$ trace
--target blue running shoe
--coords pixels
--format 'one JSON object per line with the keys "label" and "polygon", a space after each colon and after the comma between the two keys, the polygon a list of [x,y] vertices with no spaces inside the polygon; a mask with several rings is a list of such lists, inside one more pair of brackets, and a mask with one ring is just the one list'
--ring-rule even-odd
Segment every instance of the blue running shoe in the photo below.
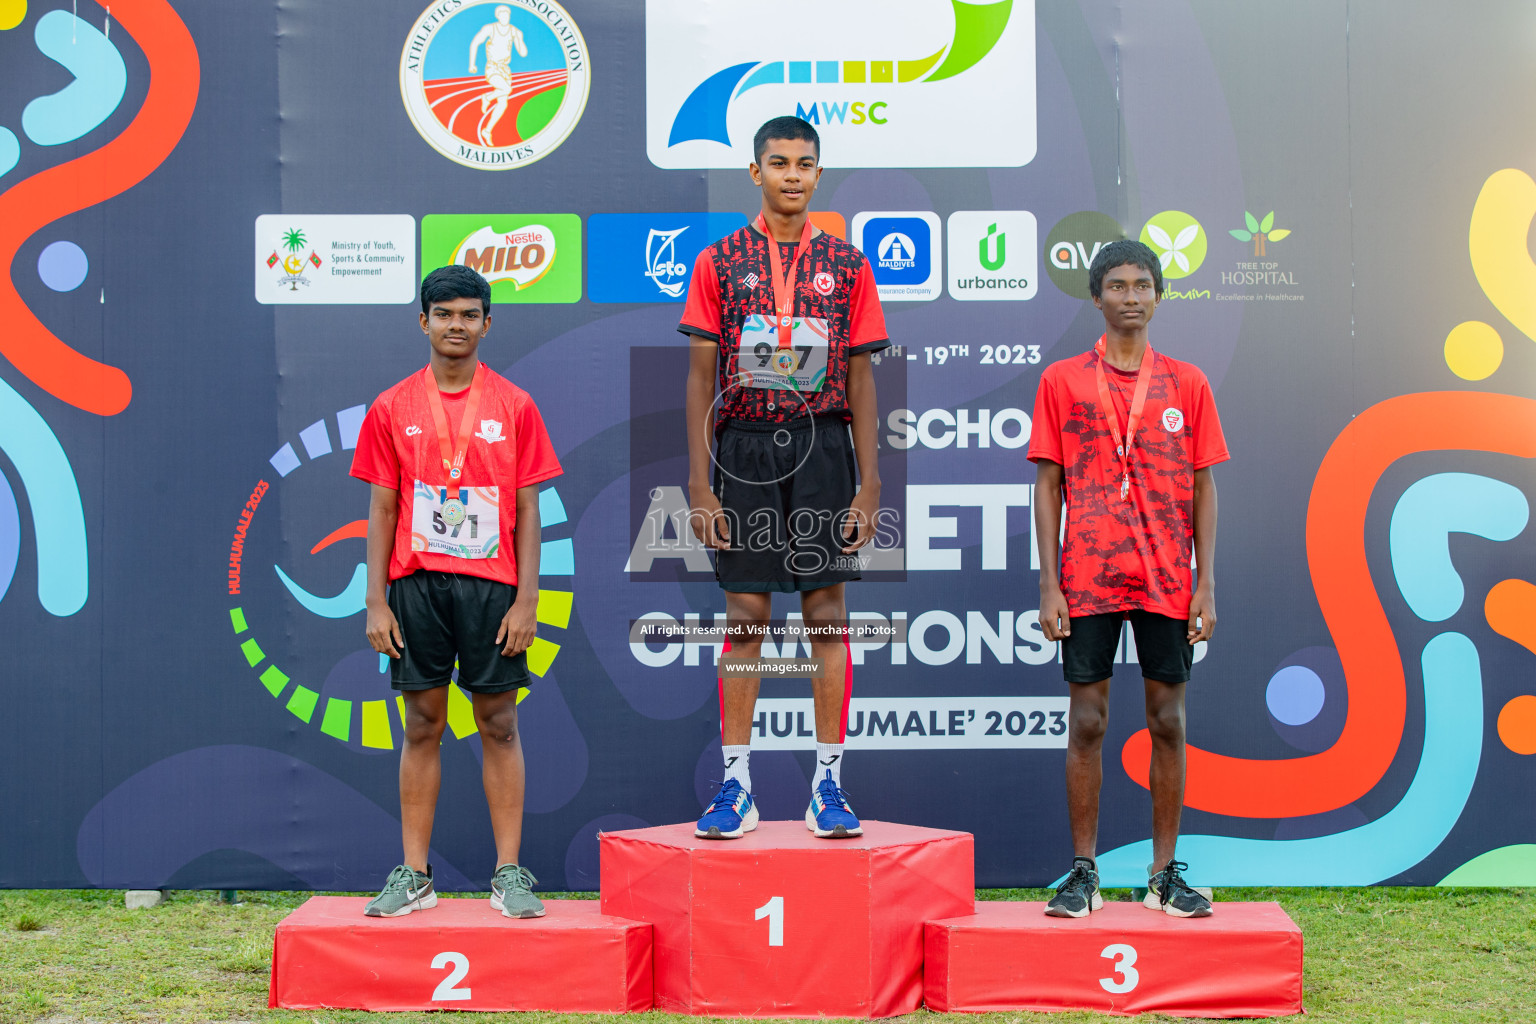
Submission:
{"label": "blue running shoe", "polygon": [[862,828],[859,820],[852,810],[843,791],[832,779],[831,771],[827,770],[813,795],[805,816],[806,825],[817,838],[842,838],[862,835]]}
{"label": "blue running shoe", "polygon": [[696,838],[721,839],[739,838],[758,827],[759,814],[751,795],[745,791],[736,779],[728,779],[723,784],[710,806],[697,822],[695,834]]}

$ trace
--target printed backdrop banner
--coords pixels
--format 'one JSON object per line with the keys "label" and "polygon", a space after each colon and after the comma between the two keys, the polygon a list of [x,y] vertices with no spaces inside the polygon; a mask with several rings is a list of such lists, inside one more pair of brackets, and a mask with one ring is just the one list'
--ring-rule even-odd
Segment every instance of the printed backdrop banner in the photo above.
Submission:
{"label": "printed backdrop banner", "polygon": [[[1087,295],[1087,265],[1103,242],[1140,237],[1160,255],[1167,287],[1151,330],[1155,348],[1200,365],[1213,385],[1233,459],[1219,468],[1218,627],[1188,686],[1188,792],[1180,854],[1202,884],[1536,884],[1536,557],[1527,520],[1536,482],[1536,271],[1530,245],[1536,186],[1536,8],[1517,0],[1481,3],[1475,16],[1427,1],[1317,0],[1261,7],[1208,0],[847,0],[834,5],[743,0],[402,0],[196,5],[173,0],[0,0],[0,666],[8,707],[0,722],[0,886],[376,889],[400,856],[396,774],[402,710],[362,632],[367,487],[347,474],[367,403],[426,361],[416,288],[427,270],[461,261],[492,280],[493,322],[481,356],[536,398],[566,472],[543,487],[540,628],[519,723],[529,772],[524,861],[548,889],[595,889],[598,832],[694,819],[721,777],[714,644],[668,642],[667,630],[714,625],[725,602],[686,526],[685,340],[675,332],[694,256],[756,212],[750,137],[764,117],[799,113],[822,132],[817,224],[857,244],[872,261],[893,344],[876,366],[886,518],[849,607],[869,628],[854,645],[847,787],[862,817],[974,831],[980,885],[1046,885],[1071,863],[1063,788],[1066,694],[1056,648],[1040,633],[1028,439],[1034,391],[1047,363],[1089,350],[1103,326]],[[1116,656],[1099,844],[1106,881],[1133,885],[1149,860],[1149,754],[1133,643]],[[432,861],[443,889],[484,888],[495,864],[470,702],[453,690]],[[813,766],[809,684],[767,680],[754,724],[753,781],[765,816],[800,818]]]}

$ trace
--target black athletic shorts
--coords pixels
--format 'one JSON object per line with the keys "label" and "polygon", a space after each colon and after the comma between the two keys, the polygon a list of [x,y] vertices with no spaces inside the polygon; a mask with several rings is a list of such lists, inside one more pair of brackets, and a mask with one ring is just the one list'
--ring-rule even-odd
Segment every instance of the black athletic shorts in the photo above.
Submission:
{"label": "black athletic shorts", "polygon": [[715,490],[731,530],[731,548],[715,552],[716,577],[723,589],[734,593],[808,591],[858,579],[861,551],[845,555],[841,549],[852,542],[841,537],[842,520],[856,493],[856,462],[849,426],[839,417],[804,418],[781,424],[731,420],[721,433],[716,447]]}
{"label": "black athletic shorts", "polygon": [[400,658],[391,660],[391,682],[394,689],[406,691],[429,690],[450,683],[457,658],[459,687],[473,693],[494,694],[532,685],[525,652],[512,657],[503,656],[496,638],[502,620],[516,596],[515,586],[475,576],[432,570],[420,570],[394,581],[388,589],[388,604],[399,623],[404,645]]}
{"label": "black athletic shorts", "polygon": [[1142,610],[1131,610],[1070,618],[1071,634],[1061,642],[1065,680],[1070,683],[1093,683],[1111,678],[1114,658],[1125,619],[1130,619],[1138,659],[1144,678],[1171,684],[1187,682],[1190,678],[1194,647],[1187,642],[1188,621]]}

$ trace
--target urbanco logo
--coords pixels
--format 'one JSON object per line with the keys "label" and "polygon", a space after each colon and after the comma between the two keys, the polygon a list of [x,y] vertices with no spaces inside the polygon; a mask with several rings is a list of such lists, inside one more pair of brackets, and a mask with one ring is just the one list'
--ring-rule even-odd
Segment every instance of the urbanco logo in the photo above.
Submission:
{"label": "urbanco logo", "polygon": [[948,217],[949,295],[957,300],[1024,300],[1033,298],[1037,291],[1037,224],[1033,214],[1026,211],[957,211]]}
{"label": "urbanco logo", "polygon": [[1138,237],[1158,255],[1164,279],[1179,279],[1194,273],[1204,261],[1207,251],[1208,241],[1206,233],[1200,223],[1186,212],[1169,210],[1157,214],[1148,220]]}
{"label": "urbanco logo", "polygon": [[1044,248],[1047,275],[1062,292],[1085,301],[1091,298],[1089,287],[1089,267],[1103,245],[1126,237],[1125,229],[1113,218],[1097,211],[1081,211],[1067,216],[1057,223],[1048,234]]}
{"label": "urbanco logo", "polygon": [[423,11],[407,35],[401,55],[399,77],[403,103],[413,125],[425,141],[445,157],[467,167],[485,170],[504,170],[530,165],[556,149],[572,133],[584,110],[591,84],[590,58],[580,30],[565,8],[553,0],[439,0]]}
{"label": "urbanco logo", "polygon": [[441,265],[462,264],[482,274],[492,286],[492,303],[566,303],[579,301],[581,294],[581,272],[582,254],[580,217],[574,214],[512,215],[426,215],[422,220],[422,277]]}
{"label": "urbanco logo", "polygon": [[939,247],[941,224],[937,214],[927,211],[907,212],[860,212],[852,220],[852,241],[869,260],[880,298],[884,301],[930,301],[942,293],[942,260]]}
{"label": "urbanco logo", "polygon": [[[753,157],[751,142],[758,125],[775,116],[794,113],[818,127],[827,164],[838,167],[1021,166],[1034,158],[1036,147],[1034,0],[842,0],[813,9],[813,31],[795,33],[797,50],[777,55],[764,40],[784,40],[784,6],[764,0],[703,3],[698,0],[646,0],[647,152],[654,165],[669,169],[744,167]],[[1008,130],[997,130],[997,109],[1006,96]]]}

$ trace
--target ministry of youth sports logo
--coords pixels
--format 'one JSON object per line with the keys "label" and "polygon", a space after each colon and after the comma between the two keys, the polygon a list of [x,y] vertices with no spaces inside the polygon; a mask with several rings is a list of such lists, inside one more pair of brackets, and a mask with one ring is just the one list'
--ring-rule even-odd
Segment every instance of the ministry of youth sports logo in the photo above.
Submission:
{"label": "ministry of youth sports logo", "polygon": [[400,85],[405,108],[416,131],[438,152],[463,166],[500,171],[528,165],[551,153],[570,135],[583,114],[590,89],[590,62],[587,48],[577,24],[555,0],[463,0],[432,5],[421,14],[406,38],[400,62]]}

